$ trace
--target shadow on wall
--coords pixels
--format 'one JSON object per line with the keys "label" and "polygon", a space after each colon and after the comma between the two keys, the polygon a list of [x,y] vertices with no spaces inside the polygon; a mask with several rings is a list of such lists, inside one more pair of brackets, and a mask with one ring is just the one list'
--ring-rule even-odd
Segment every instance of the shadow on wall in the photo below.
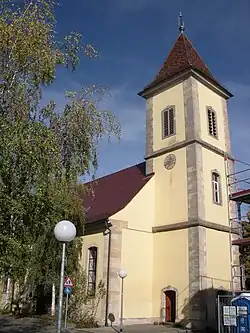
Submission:
{"label": "shadow on wall", "polygon": [[202,290],[195,294],[190,300],[186,300],[185,305],[182,310],[182,314],[184,318],[179,324],[182,326],[187,327],[191,326],[192,330],[202,332],[213,333],[218,332],[218,316],[217,299],[218,295],[227,296],[233,295],[228,291],[219,289],[210,288],[208,289]]}

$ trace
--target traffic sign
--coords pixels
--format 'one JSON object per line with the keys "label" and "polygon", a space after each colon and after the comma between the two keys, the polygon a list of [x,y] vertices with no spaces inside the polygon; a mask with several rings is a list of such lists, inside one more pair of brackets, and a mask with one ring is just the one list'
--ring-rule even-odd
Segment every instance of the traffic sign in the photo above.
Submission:
{"label": "traffic sign", "polygon": [[72,280],[69,278],[71,277],[67,277],[64,282],[64,287],[71,287],[72,289],[73,285]]}
{"label": "traffic sign", "polygon": [[66,295],[70,295],[72,292],[72,288],[70,287],[66,287],[65,286],[64,291]]}

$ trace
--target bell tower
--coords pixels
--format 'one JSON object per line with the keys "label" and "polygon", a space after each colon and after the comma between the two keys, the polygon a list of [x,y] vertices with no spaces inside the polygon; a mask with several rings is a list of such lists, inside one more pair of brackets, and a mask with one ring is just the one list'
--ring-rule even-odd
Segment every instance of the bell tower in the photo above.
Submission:
{"label": "bell tower", "polygon": [[[179,20],[179,35],[167,58],[154,79],[139,95],[146,100],[146,171],[148,175],[154,173],[155,181],[155,225],[153,229],[155,240],[155,262],[154,272],[164,271],[161,277],[155,276],[153,286],[153,293],[157,293],[167,285],[174,286],[179,292],[177,318],[188,317],[193,327],[198,326],[205,321],[203,317],[206,312],[199,303],[200,299],[199,295],[209,289],[222,287],[229,290],[232,286],[231,256],[229,203],[228,196],[227,179],[225,171],[225,155],[230,169],[234,162],[231,152],[227,107],[227,100],[233,95],[218,82],[198,53],[185,33],[183,18],[180,13]],[[173,248],[169,248],[166,254],[171,253],[168,266],[165,272],[157,259],[166,248],[166,244],[172,244]],[[180,257],[183,262],[180,266]]]}

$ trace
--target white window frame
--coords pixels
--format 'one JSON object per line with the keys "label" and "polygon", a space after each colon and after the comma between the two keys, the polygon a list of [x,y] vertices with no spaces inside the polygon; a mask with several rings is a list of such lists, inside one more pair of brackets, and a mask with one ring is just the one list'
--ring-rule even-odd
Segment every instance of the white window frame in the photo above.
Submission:
{"label": "white window frame", "polygon": [[212,186],[213,202],[216,204],[220,205],[222,204],[221,189],[221,185],[220,174],[217,172],[216,171],[212,171]]}

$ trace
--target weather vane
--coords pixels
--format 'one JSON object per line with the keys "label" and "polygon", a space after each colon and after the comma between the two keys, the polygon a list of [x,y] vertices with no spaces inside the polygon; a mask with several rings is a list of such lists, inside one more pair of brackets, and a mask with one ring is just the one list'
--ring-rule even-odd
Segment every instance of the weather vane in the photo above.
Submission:
{"label": "weather vane", "polygon": [[179,28],[180,33],[183,33],[185,29],[183,18],[183,16],[181,12],[180,13],[178,18]]}

